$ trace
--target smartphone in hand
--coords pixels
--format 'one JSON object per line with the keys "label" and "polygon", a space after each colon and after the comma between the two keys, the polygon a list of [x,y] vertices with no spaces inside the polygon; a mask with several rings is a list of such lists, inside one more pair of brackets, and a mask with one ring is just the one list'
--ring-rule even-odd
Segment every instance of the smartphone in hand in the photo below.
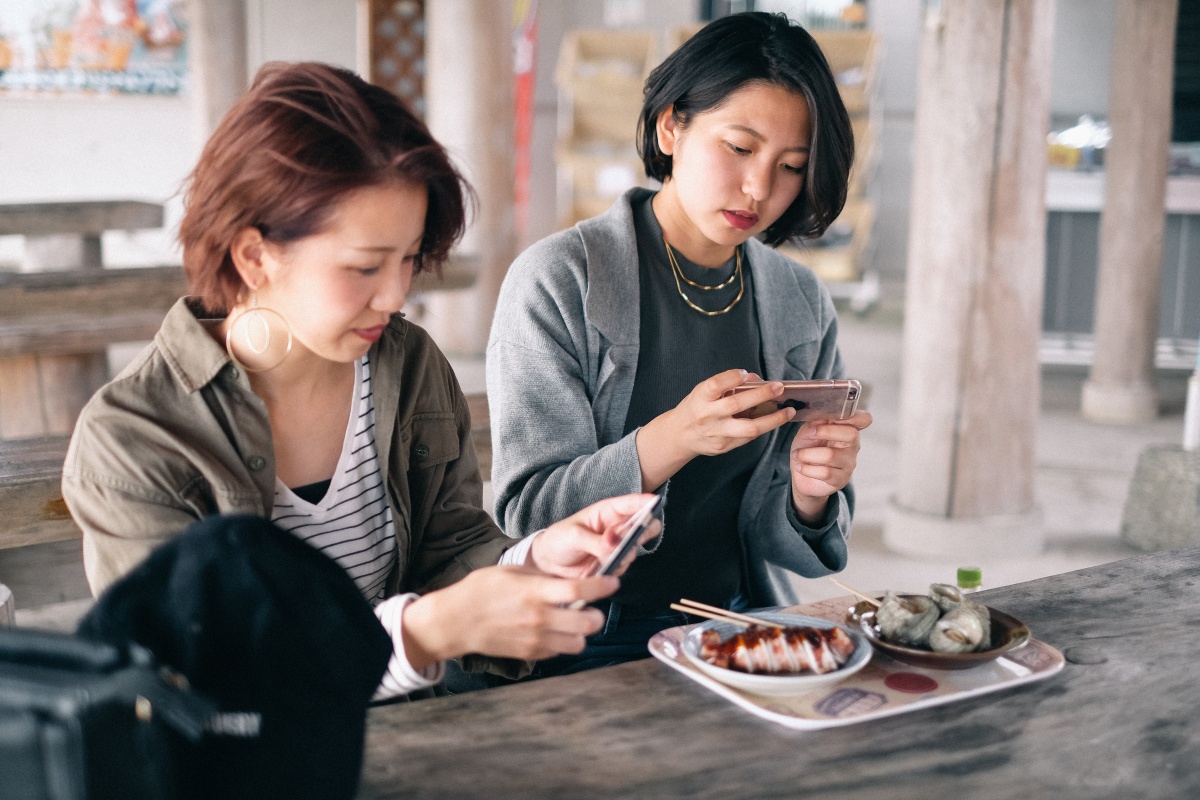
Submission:
{"label": "smartphone in hand", "polygon": [[[655,516],[664,501],[665,495],[656,495],[625,522],[621,534],[621,538],[617,546],[591,575],[609,575],[616,571],[630,552],[637,544]],[[569,608],[577,610],[582,608],[587,604],[581,600],[570,604]]]}
{"label": "smartphone in hand", "polygon": [[593,574],[598,575],[610,575],[617,569],[631,550],[635,547],[648,526],[655,517],[664,500],[664,495],[656,495],[645,506],[627,520],[619,544]]}
{"label": "smartphone in hand", "polygon": [[[861,393],[861,384],[856,380],[835,380],[783,381],[784,389],[782,395],[734,415],[738,418],[757,418],[774,412],[782,408],[793,408],[797,411],[793,421],[826,420],[844,419],[853,415],[857,409]],[[761,386],[771,381],[749,381],[726,392],[725,397]]]}

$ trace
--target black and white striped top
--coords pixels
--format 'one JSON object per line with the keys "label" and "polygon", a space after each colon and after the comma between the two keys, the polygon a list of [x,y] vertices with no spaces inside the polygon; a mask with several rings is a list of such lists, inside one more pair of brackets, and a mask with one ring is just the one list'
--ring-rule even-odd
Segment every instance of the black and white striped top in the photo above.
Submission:
{"label": "black and white striped top", "polygon": [[382,598],[387,578],[395,562],[396,547],[393,523],[374,438],[375,420],[368,358],[364,356],[355,365],[355,402],[337,466],[323,497],[315,504],[301,498],[277,478],[272,519],[279,527],[294,534],[331,558],[344,568],[367,599],[374,603]]}
{"label": "black and white striped top", "polygon": [[[364,356],[355,365],[354,407],[334,475],[317,503],[307,501],[277,479],[272,520],[281,528],[296,535],[337,562],[347,572],[370,603],[393,643],[393,654],[374,699],[380,700],[435,685],[444,678],[445,662],[433,663],[419,670],[413,669],[403,649],[403,610],[419,597],[411,592],[384,599],[387,578],[395,562],[396,544],[394,527],[375,442],[375,418],[368,357]],[[533,534],[505,552],[500,564],[524,565],[537,534]],[[314,487],[297,487],[305,495]]]}

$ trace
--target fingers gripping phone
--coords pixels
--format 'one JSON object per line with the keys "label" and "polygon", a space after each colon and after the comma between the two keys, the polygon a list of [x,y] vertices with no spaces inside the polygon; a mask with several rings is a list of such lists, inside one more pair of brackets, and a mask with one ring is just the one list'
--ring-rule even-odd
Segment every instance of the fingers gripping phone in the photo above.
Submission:
{"label": "fingers gripping phone", "polygon": [[618,545],[593,575],[610,575],[618,568],[630,551],[634,548],[649,525],[654,518],[664,499],[664,495],[657,495],[627,520]]}
{"label": "fingers gripping phone", "polygon": [[[638,542],[655,517],[664,500],[664,495],[656,495],[624,523],[619,543],[606,559],[601,563],[593,575],[609,575],[616,571]],[[580,600],[570,604],[569,608],[577,610],[582,608],[587,604]]]}
{"label": "fingers gripping phone", "polygon": [[[782,381],[785,390],[777,397],[736,414],[737,418],[757,418],[774,412],[782,408],[795,408],[796,414],[793,421],[804,421],[820,419],[844,419],[851,416],[856,412],[861,394],[861,384],[856,380],[813,380],[809,381]],[[725,397],[762,386],[770,381],[750,381],[726,392]]]}

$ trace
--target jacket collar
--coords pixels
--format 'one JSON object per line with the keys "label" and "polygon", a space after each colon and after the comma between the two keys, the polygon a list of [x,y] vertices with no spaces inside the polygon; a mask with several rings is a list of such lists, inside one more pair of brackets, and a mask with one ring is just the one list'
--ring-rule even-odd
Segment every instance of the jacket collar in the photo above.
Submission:
{"label": "jacket collar", "polygon": [[386,391],[373,390],[375,409],[376,431],[375,439],[380,467],[383,471],[385,484],[387,480],[387,466],[390,462],[390,451],[397,417],[402,376],[394,367],[403,362],[402,354],[410,323],[399,314],[394,314],[390,320],[379,342],[372,346],[369,356],[373,387],[389,387]]}
{"label": "jacket collar", "polygon": [[640,289],[636,238],[631,203],[650,193],[646,189],[634,188],[628,191],[603,214],[579,223],[578,228],[585,249],[586,283],[585,314],[601,335],[614,344],[636,346],[639,342],[640,304]]}
{"label": "jacket collar", "polygon": [[197,298],[193,297],[179,298],[168,312],[160,329],[155,337],[156,344],[176,378],[189,393],[198,391],[210,382],[232,362],[221,345],[211,336],[210,329],[223,318],[214,316],[205,311]]}

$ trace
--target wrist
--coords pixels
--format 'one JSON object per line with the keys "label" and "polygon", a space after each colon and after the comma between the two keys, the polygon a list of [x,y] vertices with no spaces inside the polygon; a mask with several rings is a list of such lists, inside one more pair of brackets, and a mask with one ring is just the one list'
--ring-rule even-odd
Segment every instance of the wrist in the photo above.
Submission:
{"label": "wrist", "polygon": [[682,444],[684,440],[683,431],[675,429],[673,409],[654,418],[639,430],[636,439],[637,450],[643,478],[643,491],[650,492],[656,491],[697,454]]}
{"label": "wrist", "polygon": [[806,526],[813,527],[818,526],[824,517],[829,497],[813,497],[799,494],[793,488],[792,495],[792,501],[793,509],[799,521]]}
{"label": "wrist", "polygon": [[422,596],[408,605],[403,611],[401,627],[405,653],[409,662],[418,671],[429,665],[462,655],[468,651],[455,642],[454,625],[445,624],[446,616],[442,610],[442,589]]}

